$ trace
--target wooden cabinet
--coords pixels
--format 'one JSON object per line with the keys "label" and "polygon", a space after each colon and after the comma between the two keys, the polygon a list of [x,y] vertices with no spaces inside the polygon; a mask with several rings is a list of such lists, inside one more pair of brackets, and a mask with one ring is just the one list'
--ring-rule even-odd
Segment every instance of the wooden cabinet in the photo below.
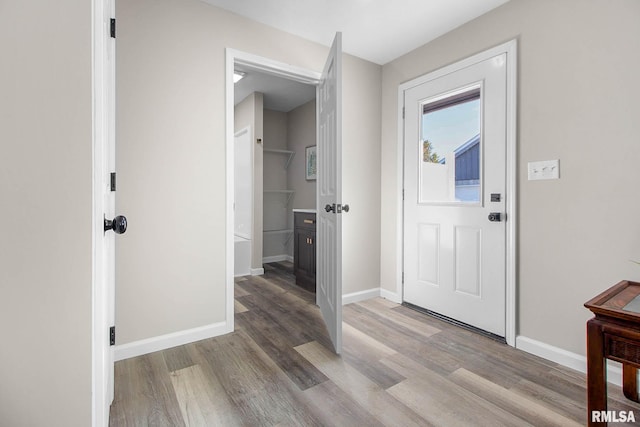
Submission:
{"label": "wooden cabinet", "polygon": [[316,288],[316,214],[307,212],[294,212],[294,274],[296,278],[296,284],[310,291],[315,292]]}

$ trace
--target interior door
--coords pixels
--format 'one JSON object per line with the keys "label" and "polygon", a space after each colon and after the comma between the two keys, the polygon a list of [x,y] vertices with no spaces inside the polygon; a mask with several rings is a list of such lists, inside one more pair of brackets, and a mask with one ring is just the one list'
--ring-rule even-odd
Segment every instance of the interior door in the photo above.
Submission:
{"label": "interior door", "polygon": [[[107,42],[107,59],[108,63],[106,68],[108,81],[107,98],[108,107],[106,111],[108,117],[106,121],[107,125],[107,143],[103,157],[105,162],[103,187],[104,191],[104,219],[113,223],[115,216],[115,192],[116,188],[115,161],[116,154],[115,139],[115,90],[116,86],[115,73],[116,47],[115,38],[111,35],[111,20],[108,25],[110,36]],[[107,304],[107,311],[106,315],[109,328],[115,327],[115,232],[104,230],[104,248],[105,284]],[[110,331],[109,336],[107,366],[108,371],[107,400],[110,405],[114,398],[114,351]],[[106,1],[109,10],[106,16],[115,18],[115,0]]]}
{"label": "interior door", "polygon": [[316,298],[336,353],[341,353],[342,337],[342,233],[341,208],[342,186],[341,179],[342,127],[341,84],[342,66],[341,33],[337,33],[329,53],[318,88],[317,103],[317,159],[318,164],[317,183],[317,259]]}
{"label": "interior door", "polygon": [[506,329],[506,193],[506,54],[501,54],[444,75],[438,76],[405,91],[404,156],[404,301],[503,337]]}

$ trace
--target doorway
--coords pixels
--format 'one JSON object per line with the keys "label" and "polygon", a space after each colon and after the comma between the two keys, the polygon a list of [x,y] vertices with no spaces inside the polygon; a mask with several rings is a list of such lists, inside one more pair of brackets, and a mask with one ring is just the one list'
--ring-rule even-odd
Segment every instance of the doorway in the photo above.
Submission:
{"label": "doorway", "polygon": [[[330,50],[322,74],[227,48],[226,69],[226,81],[227,85],[226,108],[227,148],[226,152],[227,180],[226,212],[227,216],[227,267],[226,324],[234,330],[234,287],[233,275],[234,259],[233,234],[234,226],[233,197],[235,189],[234,182],[234,89],[233,78],[235,67],[246,66],[267,74],[314,86],[316,91],[316,102],[317,178],[318,182],[315,206],[325,206],[325,209],[316,209],[317,223],[317,286],[316,301],[328,330],[336,353],[341,353],[342,321],[342,280],[341,273],[342,239],[341,200],[342,180],[341,176],[342,94],[342,59],[341,34],[337,33]],[[256,179],[254,187],[254,217],[262,219],[262,214],[256,215],[255,205],[260,203],[262,182]],[[264,148],[254,149],[254,164],[263,164],[258,157],[264,154]],[[254,137],[256,145],[263,144],[259,134],[260,129],[257,125]]]}
{"label": "doorway", "polygon": [[487,51],[402,85],[399,96],[404,115],[402,123],[403,163],[403,253],[402,262],[403,302],[428,310],[438,315],[505,339],[512,346],[515,341],[515,49],[515,41]]}
{"label": "doorway", "polygon": [[[294,236],[294,210],[316,210],[316,180],[305,177],[305,160],[307,148],[316,147],[316,86],[269,74],[249,65],[235,63],[234,68],[234,126],[236,133],[235,152],[235,203],[234,250],[236,270],[233,275],[264,274],[263,264],[284,261],[293,262]],[[247,253],[243,246],[250,246],[249,260],[244,259]],[[251,132],[252,137],[241,138]],[[237,269],[248,263],[250,267]]]}

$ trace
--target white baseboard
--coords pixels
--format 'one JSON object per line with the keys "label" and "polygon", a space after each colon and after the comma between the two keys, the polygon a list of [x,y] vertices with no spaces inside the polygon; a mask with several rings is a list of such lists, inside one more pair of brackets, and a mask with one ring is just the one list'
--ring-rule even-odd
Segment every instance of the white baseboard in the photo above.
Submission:
{"label": "white baseboard", "polygon": [[[557,363],[566,367],[570,368],[586,374],[587,361],[585,356],[570,352],[560,348],[529,338],[522,336],[516,336],[516,348]],[[607,360],[607,380],[611,383],[620,386],[622,381],[622,373],[621,364],[614,361]]]}
{"label": "white baseboard", "polygon": [[286,261],[293,262],[293,257],[289,255],[283,254],[281,255],[271,256],[267,257],[263,257],[263,264],[269,263],[276,262]]}
{"label": "white baseboard", "polygon": [[260,275],[264,275],[264,268],[252,268],[250,271],[251,275],[253,276]]}
{"label": "white baseboard", "polygon": [[115,361],[122,360],[154,352],[170,348],[201,340],[218,336],[233,332],[232,328],[228,327],[227,322],[222,322],[168,334],[120,345],[115,346],[114,351],[114,357]]}
{"label": "white baseboard", "polygon": [[380,288],[380,295],[381,297],[393,302],[400,304],[402,303],[402,299],[401,297],[398,293],[386,290],[387,289]]}
{"label": "white baseboard", "polygon": [[342,297],[342,301],[343,305],[344,305],[378,297],[380,296],[380,288],[373,288],[371,289],[348,294],[344,294]]}

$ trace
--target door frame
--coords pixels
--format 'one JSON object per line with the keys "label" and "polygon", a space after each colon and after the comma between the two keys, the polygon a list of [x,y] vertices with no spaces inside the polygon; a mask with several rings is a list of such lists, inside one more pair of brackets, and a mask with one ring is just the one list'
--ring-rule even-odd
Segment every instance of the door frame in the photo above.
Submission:
{"label": "door frame", "polygon": [[92,427],[108,426],[110,401],[108,390],[109,361],[108,352],[110,351],[108,331],[109,326],[109,290],[106,285],[103,241],[104,225],[102,219],[105,211],[103,182],[106,172],[104,162],[104,154],[110,142],[109,138],[114,122],[109,120],[109,114],[115,114],[115,106],[109,103],[109,91],[114,89],[114,81],[109,76],[109,64],[107,60],[107,46],[110,41],[106,23],[112,16],[113,11],[106,10],[110,0],[92,0],[92,20],[91,24],[92,44],[92,282],[91,286],[92,296],[91,374],[92,378],[91,390],[92,418]]}
{"label": "door frame", "polygon": [[233,77],[235,64],[246,65],[259,70],[260,72],[311,85],[316,86],[316,100],[318,96],[318,86],[320,82],[321,73],[270,59],[231,48],[226,48],[225,78],[226,88],[225,94],[226,128],[226,305],[226,314],[225,318],[228,332],[234,331],[234,213],[233,209],[234,197],[234,137],[235,133],[234,124],[234,88]]}
{"label": "door frame", "polygon": [[505,52],[507,69],[506,120],[506,246],[506,276],[505,310],[506,314],[505,325],[505,338],[508,345],[515,347],[517,307],[516,303],[517,283],[517,134],[517,39],[507,42],[438,69],[399,85],[398,89],[397,142],[397,215],[396,230],[398,245],[396,249],[396,295],[399,303],[404,300],[403,292],[404,288],[403,278],[404,260],[404,202],[403,198],[404,184],[404,116],[403,112],[405,91],[430,81],[501,54]]}

